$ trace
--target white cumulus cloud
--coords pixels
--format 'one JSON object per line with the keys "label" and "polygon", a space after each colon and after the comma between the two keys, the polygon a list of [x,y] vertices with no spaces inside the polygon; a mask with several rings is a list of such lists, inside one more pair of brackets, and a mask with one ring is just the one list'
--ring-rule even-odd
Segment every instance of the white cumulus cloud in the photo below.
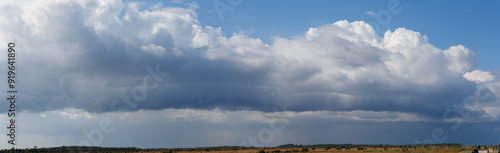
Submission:
{"label": "white cumulus cloud", "polygon": [[489,72],[487,72],[479,70],[473,70],[475,71],[465,73],[463,76],[465,78],[471,81],[473,81],[477,83],[492,81],[496,79],[496,77]]}

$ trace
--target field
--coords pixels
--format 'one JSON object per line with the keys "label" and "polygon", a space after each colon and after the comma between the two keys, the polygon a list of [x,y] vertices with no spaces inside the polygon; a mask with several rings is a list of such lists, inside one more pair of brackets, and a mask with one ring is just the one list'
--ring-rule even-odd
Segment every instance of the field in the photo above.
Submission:
{"label": "field", "polygon": [[[234,150],[201,150],[179,151],[172,151],[178,153],[258,153],[263,151],[266,153],[295,153],[293,152],[302,153],[352,153],[375,152],[393,152],[416,153],[470,153],[475,149],[463,147],[465,148],[424,148],[412,149],[404,150],[400,148],[385,148],[362,148],[365,150],[358,150],[357,148],[345,149],[344,150],[335,148],[331,149],[325,148],[297,148],[275,149],[256,149]],[[162,151],[150,151],[147,153],[153,153],[151,152],[160,153],[169,153],[170,150],[166,150]],[[494,150],[490,148],[489,153],[497,153],[499,150]],[[486,149],[478,151],[480,153],[487,153],[488,151]],[[143,150],[141,153],[145,153]]]}
{"label": "field", "polygon": [[[475,148],[479,146],[464,146],[459,144],[453,144],[449,146],[445,144],[425,145],[353,145],[349,144],[339,145],[334,144],[320,145],[296,145],[290,144],[288,145],[283,145],[275,147],[262,148],[248,147],[244,148],[236,146],[227,146],[198,148],[170,148],[144,149],[132,147],[122,148],[99,147],[85,146],[66,146],[46,148],[7,149],[0,151],[0,153],[10,153],[14,152],[18,153],[31,152],[37,152],[54,153],[69,152],[108,153],[354,153],[377,152],[385,152],[390,153],[394,152],[415,153],[472,153]],[[498,153],[498,149],[500,146],[496,145],[492,146],[480,146],[479,153]]]}

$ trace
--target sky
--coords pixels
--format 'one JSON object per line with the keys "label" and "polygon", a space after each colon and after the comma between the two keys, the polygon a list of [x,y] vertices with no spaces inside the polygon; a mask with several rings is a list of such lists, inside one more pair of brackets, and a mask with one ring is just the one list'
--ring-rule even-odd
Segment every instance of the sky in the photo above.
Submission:
{"label": "sky", "polygon": [[[500,99],[500,70],[496,58],[500,57],[499,18],[498,2],[394,0],[376,1],[320,1],[208,0],[204,1],[166,0],[135,1],[131,0],[26,0],[0,2],[0,40],[1,60],[7,64],[8,42],[16,43],[16,146],[9,144],[8,128],[1,130],[4,136],[0,148],[44,147],[78,145],[120,147],[163,148],[221,146],[275,146],[283,144],[386,144],[461,143],[467,145],[491,145],[500,143]],[[10,126],[9,103],[5,100],[0,106],[0,124]],[[8,82],[2,80],[0,89],[4,98],[8,98]],[[8,67],[3,65],[0,69],[7,78]]]}

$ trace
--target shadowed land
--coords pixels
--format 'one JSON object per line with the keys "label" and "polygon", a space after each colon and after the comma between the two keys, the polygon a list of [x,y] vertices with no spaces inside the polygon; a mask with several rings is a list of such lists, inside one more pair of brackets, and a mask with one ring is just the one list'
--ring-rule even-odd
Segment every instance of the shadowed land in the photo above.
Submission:
{"label": "shadowed land", "polygon": [[328,144],[306,145],[300,145],[288,144],[286,145],[282,145],[275,147],[250,147],[228,146],[209,147],[191,148],[156,148],[144,149],[133,147],[120,148],[112,147],[101,147],[79,146],[66,146],[46,148],[41,148],[11,149],[6,149],[0,150],[0,153],[9,153],[14,152],[19,153],[30,152],[49,153],[72,152],[82,152],[123,153],[202,153],[336,153],[345,152],[349,153],[368,152],[396,152],[419,153],[471,153],[478,148],[478,153],[498,153],[498,145],[488,146],[467,146],[459,144],[437,144],[415,145],[384,145],[380,144],[376,145],[346,144]]}

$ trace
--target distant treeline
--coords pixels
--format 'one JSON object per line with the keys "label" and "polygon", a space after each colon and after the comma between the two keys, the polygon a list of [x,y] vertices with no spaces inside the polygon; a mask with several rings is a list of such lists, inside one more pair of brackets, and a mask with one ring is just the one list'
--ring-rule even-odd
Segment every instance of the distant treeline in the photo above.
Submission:
{"label": "distant treeline", "polygon": [[18,148],[14,149],[6,149],[0,150],[0,153],[67,153],[90,152],[88,153],[95,152],[118,152],[137,151],[141,151],[142,149],[134,147],[104,147],[84,146],[63,146],[59,147],[41,148],[30,148],[22,149]]}
{"label": "distant treeline", "polygon": [[416,144],[410,145],[411,144],[405,145],[401,145],[381,144],[321,144],[307,145],[287,144],[278,146],[277,148],[363,148],[361,147],[368,148],[385,148],[383,147],[391,148],[412,147],[439,147],[443,146],[456,147],[460,147],[463,145],[459,143],[443,143],[441,144],[420,144],[414,145]]}
{"label": "distant treeline", "polygon": [[[124,152],[147,151],[159,151],[169,153],[180,151],[208,151],[229,150],[252,149],[261,149],[268,148],[266,149],[277,148],[283,149],[288,148],[417,148],[440,147],[462,147],[462,144],[458,143],[445,143],[441,144],[429,144],[407,145],[401,145],[379,144],[318,144],[310,145],[290,144],[280,145],[276,147],[253,147],[231,146],[202,147],[194,148],[152,148],[144,149],[133,147],[105,147],[83,146],[67,146],[44,148],[40,148],[12,149],[6,149],[0,150],[0,153],[22,153],[26,152],[43,153],[56,153],[79,152]],[[476,146],[470,146],[473,147],[478,147]]]}

